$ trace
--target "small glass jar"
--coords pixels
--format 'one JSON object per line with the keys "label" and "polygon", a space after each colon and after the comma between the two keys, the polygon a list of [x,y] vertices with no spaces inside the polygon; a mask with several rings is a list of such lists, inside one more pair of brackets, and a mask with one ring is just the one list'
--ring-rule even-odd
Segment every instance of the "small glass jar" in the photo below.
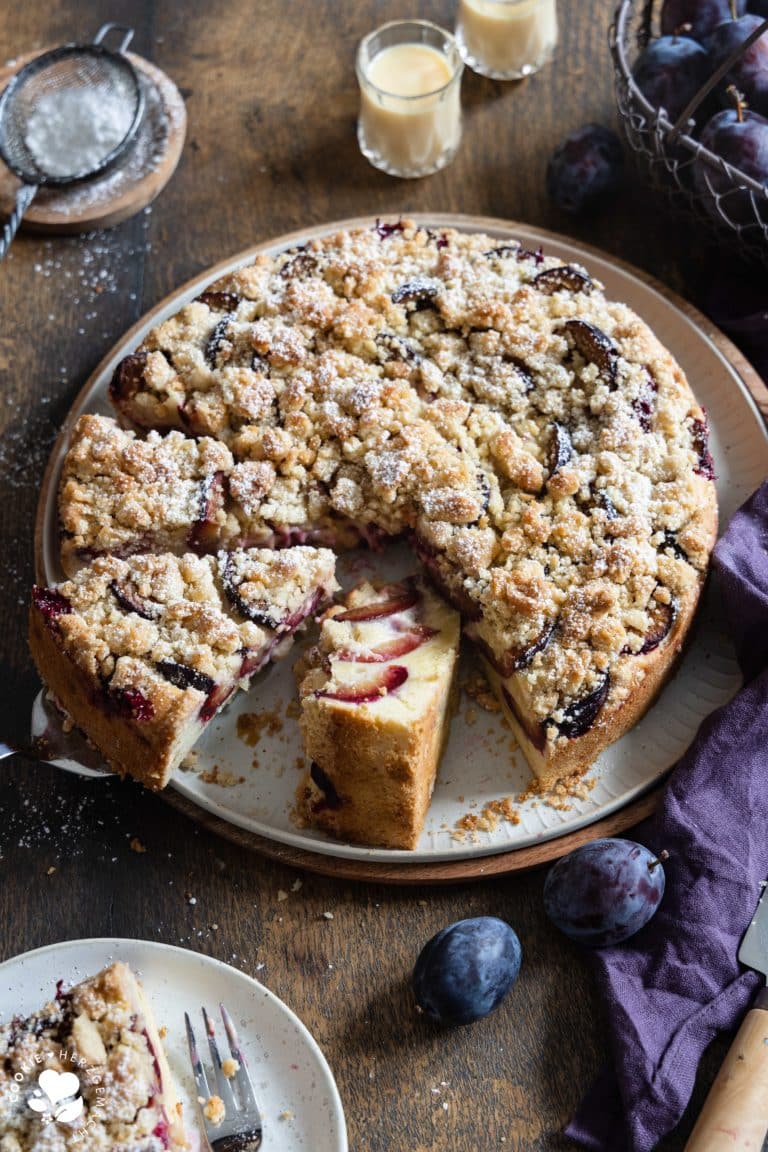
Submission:
{"label": "small glass jar", "polygon": [[362,153],[374,167],[391,175],[408,178],[421,177],[438,171],[450,163],[458,149],[461,137],[460,87],[463,65],[454,36],[426,20],[389,22],[366,36],[359,45],[356,66],[361,97],[358,138]]}
{"label": "small glass jar", "polygon": [[459,0],[456,35],[459,50],[464,61],[473,71],[490,78],[500,80],[517,80],[533,74],[551,59],[557,43],[558,33],[556,0]]}

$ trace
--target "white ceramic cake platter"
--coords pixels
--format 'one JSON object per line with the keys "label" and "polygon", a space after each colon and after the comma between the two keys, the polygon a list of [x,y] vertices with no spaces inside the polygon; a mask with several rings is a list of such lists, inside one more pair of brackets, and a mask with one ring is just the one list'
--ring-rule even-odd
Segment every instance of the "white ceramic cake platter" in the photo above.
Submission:
{"label": "white ceramic cake platter", "polygon": [[183,1101],[185,1122],[193,1135],[199,1124],[184,1028],[184,1011],[189,1013],[199,1036],[202,1032],[201,1005],[218,1019],[218,1004],[223,1001],[235,1023],[264,1121],[265,1145],[287,1152],[347,1152],[348,1146],[343,1108],[333,1075],[317,1043],[296,1015],[268,989],[253,978],[209,956],[157,942],[106,938],[64,941],[17,956],[0,964],[0,1023],[7,1024],[16,1014],[28,1015],[53,999],[59,978],[69,987],[118,960],[128,963],[141,982],[160,1028],[166,1028],[163,1043]]}
{"label": "white ceramic cake platter", "polygon": [[[198,745],[194,770],[177,772],[171,785],[180,806],[242,842],[285,846],[286,851],[298,851],[305,866],[341,863],[354,875],[354,863],[385,866],[422,865],[478,860],[477,874],[483,874],[482,857],[505,853],[509,871],[520,865],[514,854],[533,846],[550,846],[531,863],[557,856],[565,849],[558,841],[629,806],[657,785],[689,745],[704,717],[731,698],[741,682],[733,653],[721,627],[715,588],[709,585],[692,637],[675,677],[667,684],[655,705],[632,731],[603,753],[586,777],[587,789],[557,807],[534,796],[516,806],[517,823],[502,819],[484,831],[457,833],[457,823],[469,814],[480,815],[486,805],[523,792],[530,779],[525,760],[498,715],[485,711],[462,692],[423,835],[415,852],[345,845],[295,823],[295,795],[303,765],[295,705],[296,691],[292,669],[301,644],[281,663],[268,670],[212,724]],[[758,379],[734,347],[690,307],[605,254],[544,231],[492,219],[456,216],[416,217],[435,228],[453,226],[502,238],[517,237],[528,249],[543,245],[547,253],[584,264],[606,287],[607,296],[625,301],[646,321],[677,358],[709,416],[722,531],[732,515],[768,473],[768,434],[759,410],[746,385]],[[84,412],[111,413],[106,390],[116,363],[136,347],[147,331],[198,294],[206,282],[252,260],[258,252],[271,252],[344,227],[374,224],[368,219],[341,222],[290,235],[245,251],[185,285],[146,316],[115,347],[78,395],[54,450],[43,487],[36,540],[38,578],[48,582],[60,579],[55,508],[58,473],[72,423]],[[340,558],[341,582],[347,586],[370,574],[399,575],[417,568],[405,546],[379,554],[359,552]],[[238,737],[238,718],[245,714],[257,719],[243,722],[261,733],[254,748]]]}

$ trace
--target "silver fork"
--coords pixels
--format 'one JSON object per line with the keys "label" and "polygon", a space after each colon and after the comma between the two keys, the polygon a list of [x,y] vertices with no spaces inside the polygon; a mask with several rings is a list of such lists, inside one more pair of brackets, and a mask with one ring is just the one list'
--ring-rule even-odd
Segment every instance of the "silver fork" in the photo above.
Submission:
{"label": "silver fork", "polygon": [[[237,1070],[232,1078],[225,1076],[212,1022],[205,1008],[201,1009],[210,1051],[215,1081],[215,1093],[209,1086],[210,1081],[199,1055],[189,1015],[185,1013],[187,1036],[191,1063],[196,1085],[201,1117],[209,1147],[214,1152],[256,1152],[261,1148],[263,1137],[262,1119],[235,1027],[224,1005],[219,1004],[220,1012],[229,1043],[232,1059],[237,1063]],[[221,1123],[213,1124],[204,1113],[205,1104],[214,1093],[219,1096],[225,1108],[225,1116]],[[233,1088],[233,1084],[237,1091],[237,1099]]]}

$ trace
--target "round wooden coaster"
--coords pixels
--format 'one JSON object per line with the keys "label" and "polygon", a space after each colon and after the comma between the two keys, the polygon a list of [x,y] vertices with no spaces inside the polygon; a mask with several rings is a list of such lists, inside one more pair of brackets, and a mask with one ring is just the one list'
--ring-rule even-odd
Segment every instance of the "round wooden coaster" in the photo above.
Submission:
{"label": "round wooden coaster", "polygon": [[[174,83],[164,72],[140,56],[128,52],[128,57],[142,78],[146,101],[145,113],[135,140],[121,160],[106,172],[66,188],[41,188],[26,213],[22,225],[25,229],[49,233],[71,234],[111,227],[131,217],[151,202],[168,183],[180,159],[186,133],[186,111],[183,97]],[[0,163],[0,215],[6,215],[12,210],[19,183],[17,177]],[[0,90],[18,69],[39,54],[33,53],[15,61],[12,67],[0,68]]]}

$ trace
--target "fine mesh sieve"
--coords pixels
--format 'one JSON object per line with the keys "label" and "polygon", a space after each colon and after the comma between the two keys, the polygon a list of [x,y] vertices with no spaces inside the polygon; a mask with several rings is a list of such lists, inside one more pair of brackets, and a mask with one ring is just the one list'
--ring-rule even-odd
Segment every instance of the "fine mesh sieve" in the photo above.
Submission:
{"label": "fine mesh sieve", "polygon": [[[84,45],[70,44],[46,52],[29,63],[14,76],[0,97],[0,158],[23,182],[18,192],[15,207],[0,236],[0,260],[2,260],[27,208],[41,185],[67,185],[94,175],[110,166],[124,151],[137,132],[144,109],[144,94],[137,72],[124,53],[133,36],[133,30],[109,22],[99,29],[92,43]],[[100,91],[105,98],[125,105],[127,130],[112,148],[85,168],[73,166],[72,172],[47,171],[40,155],[34,155],[28,144],[30,122],[41,101],[60,94],[88,90]],[[108,49],[102,42],[111,30],[122,32],[123,38],[117,50]]]}

